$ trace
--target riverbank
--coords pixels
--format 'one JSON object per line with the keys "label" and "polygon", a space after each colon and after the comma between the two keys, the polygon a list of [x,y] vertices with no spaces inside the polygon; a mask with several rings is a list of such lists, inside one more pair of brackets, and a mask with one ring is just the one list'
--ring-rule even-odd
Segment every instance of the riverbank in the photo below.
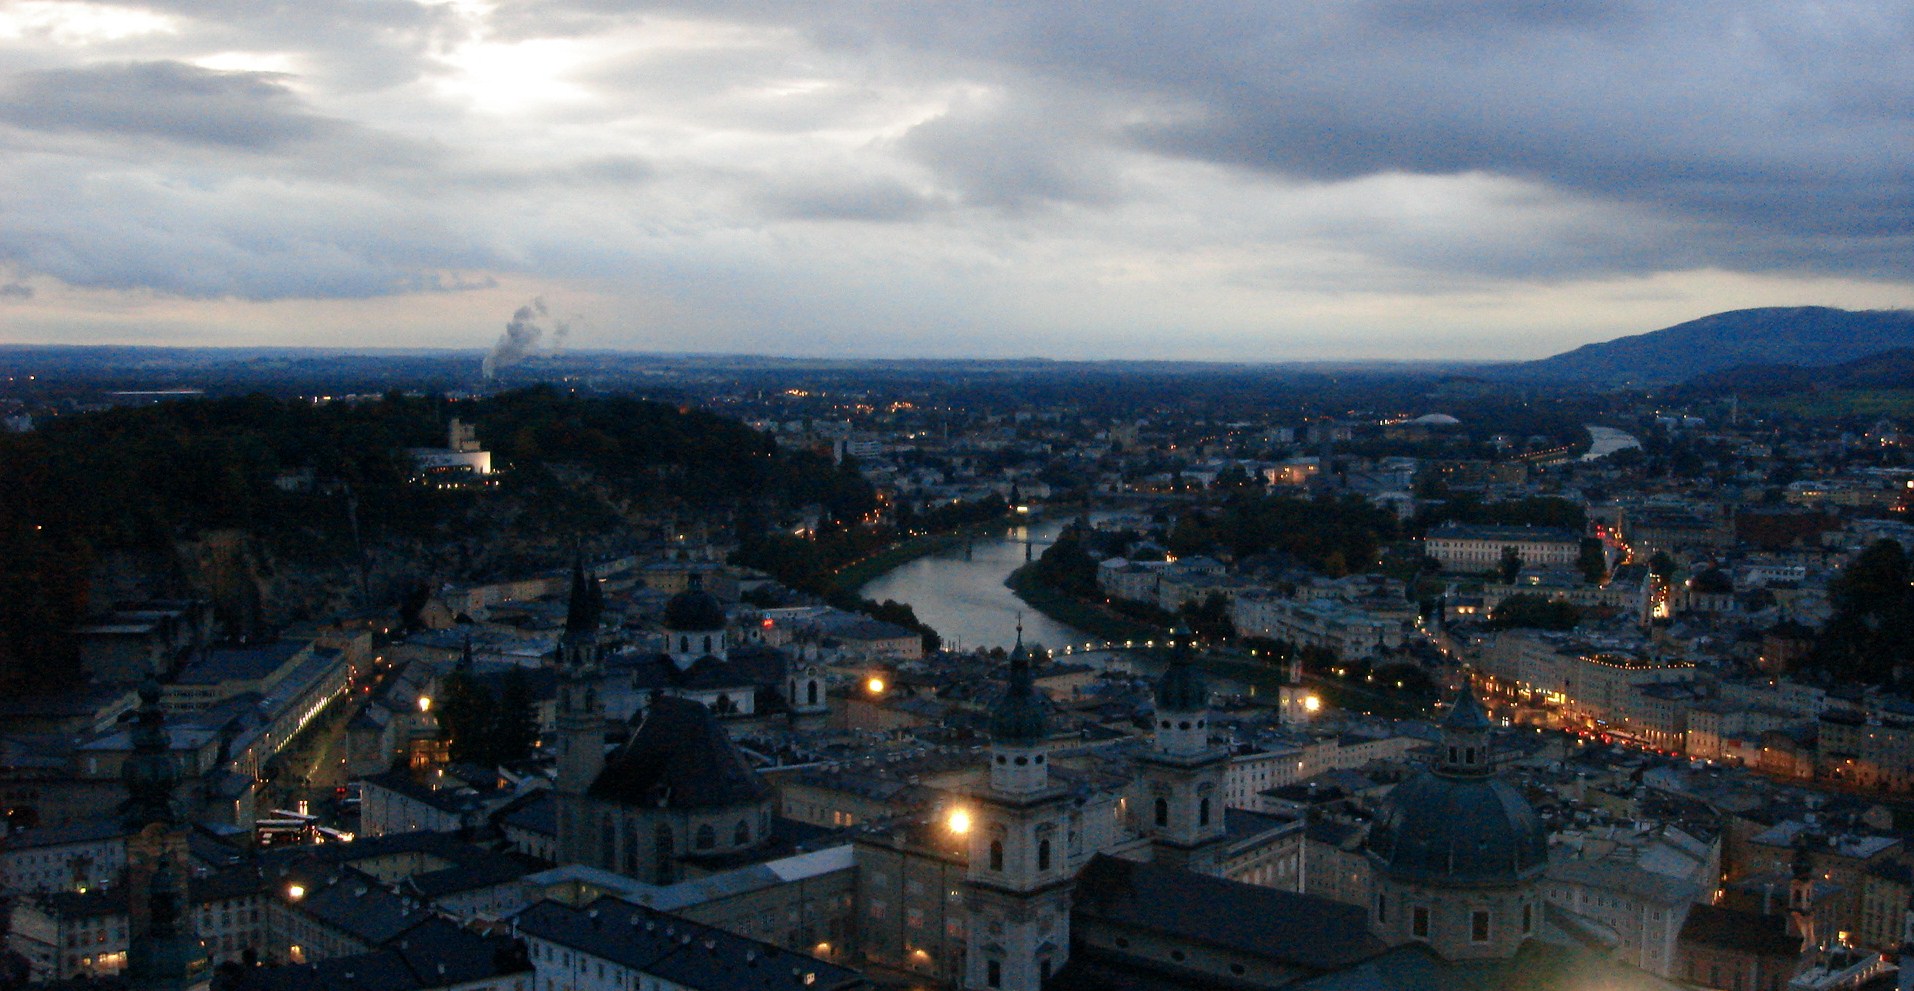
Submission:
{"label": "riverbank", "polygon": [[856,594],[863,587],[906,563],[944,550],[961,546],[966,540],[987,535],[1010,524],[1009,517],[972,524],[945,533],[921,535],[893,545],[873,555],[848,564],[834,573],[833,584],[837,589]]}
{"label": "riverbank", "polygon": [[1096,640],[1109,642],[1144,641],[1160,637],[1165,631],[1118,615],[1099,606],[1083,602],[1040,583],[1035,578],[1029,564],[1012,572],[1003,582],[1017,597],[1036,611],[1059,623],[1084,631]]}

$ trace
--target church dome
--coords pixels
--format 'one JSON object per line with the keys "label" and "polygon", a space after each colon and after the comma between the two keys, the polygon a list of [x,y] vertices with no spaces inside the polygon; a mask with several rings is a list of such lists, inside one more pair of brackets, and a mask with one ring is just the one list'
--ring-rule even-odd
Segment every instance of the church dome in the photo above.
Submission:
{"label": "church dome", "polygon": [[1039,745],[1048,735],[1046,714],[1043,705],[1034,688],[1027,655],[1021,643],[1021,631],[1010,661],[1009,685],[1004,695],[991,712],[989,726],[992,742],[996,744]]}
{"label": "church dome", "polygon": [[1187,648],[1178,648],[1176,655],[1155,686],[1155,702],[1158,710],[1185,712],[1207,709],[1209,692],[1207,684],[1190,659]]}
{"label": "church dome", "polygon": [[1465,686],[1441,723],[1442,739],[1431,768],[1395,787],[1368,836],[1368,852],[1385,874],[1395,880],[1416,883],[1471,885],[1509,885],[1534,879],[1546,867],[1548,834],[1531,805],[1517,790],[1495,776],[1489,754],[1494,724],[1473,692]]}
{"label": "church dome", "polygon": [[707,631],[724,629],[727,623],[726,612],[717,598],[701,589],[689,589],[673,596],[666,604],[664,615],[664,628],[675,631]]}
{"label": "church dome", "polygon": [[1493,777],[1453,777],[1426,770],[1396,787],[1389,795],[1384,812],[1372,826],[1368,840],[1369,855],[1391,879],[1437,884],[1478,885],[1514,884],[1535,878],[1547,864],[1547,833],[1531,805],[1511,785]]}

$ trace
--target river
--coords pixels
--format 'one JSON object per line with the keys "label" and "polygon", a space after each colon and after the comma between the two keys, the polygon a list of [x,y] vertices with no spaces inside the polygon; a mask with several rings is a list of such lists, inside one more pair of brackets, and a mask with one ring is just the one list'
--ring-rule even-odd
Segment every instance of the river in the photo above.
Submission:
{"label": "river", "polygon": [[1585,429],[1590,433],[1592,443],[1590,449],[1581,457],[1582,461],[1594,461],[1622,450],[1641,447],[1640,442],[1635,436],[1615,428],[1593,425],[1585,425]]}
{"label": "river", "polygon": [[1024,604],[1003,582],[1011,572],[1025,564],[1025,541],[1031,544],[1032,557],[1039,556],[1061,532],[1068,519],[1058,518],[1005,528],[1002,532],[976,537],[968,555],[962,545],[912,560],[862,586],[857,594],[879,601],[890,599],[911,605],[918,618],[940,633],[948,650],[1012,646],[1020,613],[1026,640],[1059,650],[1066,644],[1082,644],[1091,638],[1082,632],[1052,620]]}

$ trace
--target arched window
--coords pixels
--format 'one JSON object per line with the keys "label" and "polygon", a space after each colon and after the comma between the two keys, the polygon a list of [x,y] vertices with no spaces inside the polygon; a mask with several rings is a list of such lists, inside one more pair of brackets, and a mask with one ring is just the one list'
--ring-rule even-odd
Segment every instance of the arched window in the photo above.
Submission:
{"label": "arched window", "polygon": [[1038,849],[1038,867],[1039,871],[1051,869],[1052,845],[1050,840],[1044,839],[1039,842]]}
{"label": "arched window", "polygon": [[814,705],[818,703],[818,684],[814,680],[807,683],[807,704]]}
{"label": "arched window", "polygon": [[1160,827],[1168,825],[1169,817],[1169,807],[1166,799],[1160,797],[1155,800],[1154,807],[1154,819],[1155,825]]}
{"label": "arched window", "polygon": [[689,640],[687,636],[680,635],[680,652],[689,652]]}
{"label": "arched window", "polygon": [[626,833],[624,845],[624,873],[631,876],[637,876],[639,870],[640,852],[640,841],[635,828],[629,828]]}
{"label": "arched window", "polygon": [[1004,866],[1004,849],[1001,840],[993,840],[989,849],[989,861],[990,869],[994,871],[1002,871]]}
{"label": "arched window", "polygon": [[712,637],[708,634],[703,637],[703,649],[706,654],[710,654],[712,651]]}
{"label": "arched window", "polygon": [[1465,763],[1471,765],[1476,764],[1476,748],[1472,747],[1465,748]]}
{"label": "arched window", "polygon": [[751,839],[751,833],[749,821],[741,820],[737,824],[734,833],[734,844],[739,846],[748,845]]}
{"label": "arched window", "polygon": [[1522,933],[1527,934],[1531,932],[1533,928],[1533,904],[1524,904],[1522,911]]}
{"label": "arched window", "polygon": [[1200,799],[1199,808],[1199,825],[1205,826],[1209,825],[1211,816],[1211,800],[1207,797]]}
{"label": "arched window", "polygon": [[715,845],[715,831],[709,823],[698,826],[695,835],[695,848],[701,850],[712,849]]}
{"label": "arched window", "polygon": [[601,826],[601,847],[600,862],[607,870],[615,870],[617,862],[616,832],[614,822],[608,814],[603,820]]}
{"label": "arched window", "polygon": [[673,874],[672,866],[675,853],[675,847],[673,835],[669,826],[665,824],[660,824],[656,827],[654,839],[654,865],[655,883],[664,884],[671,883]]}

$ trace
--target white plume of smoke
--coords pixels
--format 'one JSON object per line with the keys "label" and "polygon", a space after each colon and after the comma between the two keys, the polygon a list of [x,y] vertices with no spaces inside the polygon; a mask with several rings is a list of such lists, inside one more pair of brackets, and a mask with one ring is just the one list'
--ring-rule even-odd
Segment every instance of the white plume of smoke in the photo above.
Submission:
{"label": "white plume of smoke", "polygon": [[486,379],[492,379],[499,370],[521,362],[539,352],[540,345],[549,330],[551,342],[548,353],[555,355],[560,351],[570,331],[569,323],[551,319],[550,312],[543,296],[539,296],[516,310],[498,341],[483,360],[483,374]]}

